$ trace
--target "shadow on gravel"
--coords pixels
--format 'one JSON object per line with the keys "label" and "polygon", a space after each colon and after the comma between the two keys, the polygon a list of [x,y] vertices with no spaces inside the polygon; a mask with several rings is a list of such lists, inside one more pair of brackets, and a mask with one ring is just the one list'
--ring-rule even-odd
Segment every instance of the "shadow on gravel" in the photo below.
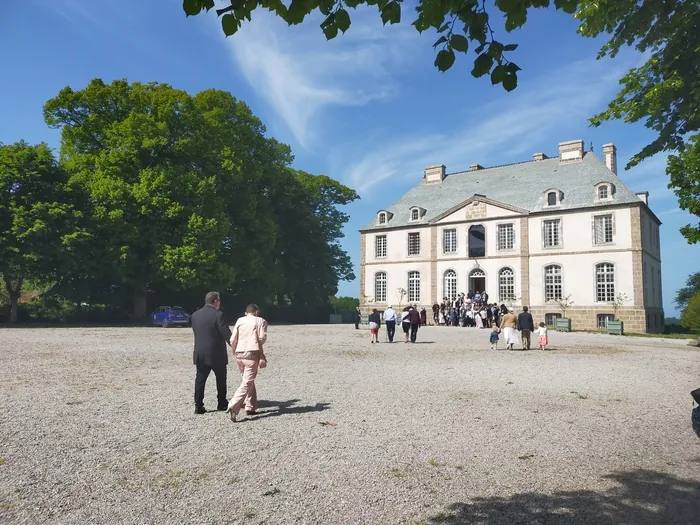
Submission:
{"label": "shadow on gravel", "polygon": [[249,416],[250,420],[256,420],[265,418],[291,414],[300,414],[314,412],[320,412],[330,408],[330,403],[317,403],[314,405],[294,406],[301,400],[297,399],[293,399],[285,401],[259,401],[258,408],[263,410],[259,410],[258,414],[254,416]]}
{"label": "shadow on gravel", "polygon": [[700,516],[700,482],[682,479],[663,473],[644,470],[610,474],[604,478],[616,481],[619,485],[603,492],[597,492],[585,490],[561,492],[550,495],[531,493],[523,493],[508,497],[476,498],[470,503],[454,503],[447,510],[428,519],[429,524],[492,524],[602,525],[628,524],[632,525],[683,524],[697,523]]}

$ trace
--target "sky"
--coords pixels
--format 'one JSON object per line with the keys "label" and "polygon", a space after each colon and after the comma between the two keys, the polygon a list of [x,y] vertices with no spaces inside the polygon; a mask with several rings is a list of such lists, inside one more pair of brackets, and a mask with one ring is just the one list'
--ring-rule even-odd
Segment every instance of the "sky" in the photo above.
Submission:
{"label": "sky", "polygon": [[552,9],[533,12],[524,27],[509,34],[496,24],[496,35],[502,42],[520,44],[511,59],[521,67],[518,89],[510,93],[491,85],[489,78],[474,79],[470,74],[475,54],[459,55],[452,69],[442,74],[433,66],[435,33],[419,34],[410,24],[415,18],[410,2],[404,3],[401,24],[383,27],[376,9],[362,8],[350,12],[353,23],[347,33],[327,42],[319,27],[321,16],[309,17],[303,24],[291,27],[262,9],[233,36],[226,39],[214,12],[186,18],[179,0],[26,0],[7,3],[0,12],[0,72],[0,142],[45,142],[58,150],[59,132],[45,126],[41,106],[66,86],[81,90],[93,78],[166,83],[193,93],[210,88],[224,89],[245,102],[266,125],[268,134],[293,147],[295,168],[332,177],[355,189],[362,198],[344,209],[350,216],[342,243],[352,258],[358,279],[339,285],[339,295],[359,296],[360,228],[421,180],[425,166],[445,163],[448,173],[466,170],[473,163],[489,166],[529,160],[535,152],[558,155],[558,142],[581,139],[601,158],[603,144],[614,142],[618,149],[618,174],[633,191],[650,191],[649,205],[663,223],[661,230],[663,292],[666,316],[676,315],[673,298],[690,273],[700,270],[700,247],[687,244],[678,228],[698,220],[679,208],[665,176],[666,155],[660,154],[625,172],[626,161],[654,137],[642,124],[607,123],[592,129],[586,119],[603,110],[619,89],[619,78],[630,68],[642,63],[642,56],[630,50],[613,59],[595,60],[603,40],[578,37],[574,18]]}

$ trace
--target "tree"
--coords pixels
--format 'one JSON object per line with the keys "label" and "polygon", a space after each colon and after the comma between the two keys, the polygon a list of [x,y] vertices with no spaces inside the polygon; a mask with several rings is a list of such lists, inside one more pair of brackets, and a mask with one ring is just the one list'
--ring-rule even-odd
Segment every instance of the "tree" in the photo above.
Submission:
{"label": "tree", "polygon": [[700,331],[700,293],[696,293],[689,301],[681,316],[681,325],[691,330]]}
{"label": "tree", "polygon": [[571,300],[572,294],[554,300],[562,311],[562,317],[566,319],[566,311],[574,305],[574,301]]}
{"label": "tree", "polygon": [[[440,36],[432,46],[436,49],[435,66],[441,71],[447,71],[455,62],[457,53],[467,53],[471,42],[476,56],[471,74],[477,78],[490,74],[492,85],[501,84],[508,92],[516,88],[519,67],[508,58],[510,52],[515,51],[519,45],[513,43],[505,44],[496,39],[493,26],[502,19],[503,29],[509,33],[526,23],[528,11],[538,8],[547,8],[551,5],[568,13],[575,13],[579,0],[526,0],[517,2],[512,0],[497,0],[495,4],[496,15],[490,17],[485,0],[466,0],[451,3],[438,0],[420,0],[415,9],[416,15],[412,24],[419,33],[433,28]],[[223,32],[228,36],[235,34],[245,20],[250,21],[252,12],[259,7],[266,8],[280,17],[290,25],[300,24],[312,12],[318,11],[326,17],[320,27],[327,39],[334,39],[340,32],[345,33],[351,25],[349,9],[354,9],[361,5],[377,6],[383,25],[400,23],[402,18],[402,0],[292,0],[288,7],[281,0],[227,0],[220,3],[225,6],[215,11],[221,19]],[[183,0],[183,9],[188,17],[215,8],[216,0]]]}
{"label": "tree", "polygon": [[685,310],[691,298],[700,292],[700,271],[690,275],[686,282],[686,286],[678,290],[674,301],[680,311]]}
{"label": "tree", "polygon": [[353,312],[360,303],[359,299],[352,297],[348,297],[344,296],[338,297],[334,296],[330,298],[330,304],[333,309],[335,313],[342,312]]}
{"label": "tree", "polygon": [[75,211],[70,201],[66,175],[58,167],[52,152],[46,144],[31,145],[21,141],[13,144],[0,146],[0,272],[7,297],[10,303],[10,322],[17,322],[18,302],[22,292],[23,283],[30,279],[49,281],[60,273],[64,252],[77,235],[71,228]]}
{"label": "tree", "polygon": [[618,320],[617,313],[619,308],[625,305],[631,299],[625,293],[619,292],[610,303],[613,308],[614,312],[614,320]]}

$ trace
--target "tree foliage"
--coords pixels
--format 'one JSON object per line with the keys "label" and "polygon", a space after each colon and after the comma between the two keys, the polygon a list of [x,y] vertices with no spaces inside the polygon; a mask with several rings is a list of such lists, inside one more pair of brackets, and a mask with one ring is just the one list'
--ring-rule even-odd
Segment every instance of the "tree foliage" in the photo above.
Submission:
{"label": "tree foliage", "polygon": [[700,272],[695,272],[688,277],[685,287],[678,290],[674,301],[676,304],[679,310],[683,311],[686,307],[691,298],[700,292]]}
{"label": "tree foliage", "polygon": [[78,236],[73,229],[75,212],[68,196],[67,177],[59,168],[53,154],[46,144],[32,145],[21,141],[10,145],[0,145],[0,270],[6,295],[11,303],[10,320],[16,322],[18,301],[21,295],[23,283],[29,279],[49,280],[61,273],[66,254],[71,244]]}
{"label": "tree foliage", "polygon": [[694,295],[688,302],[681,316],[681,325],[691,330],[700,331],[700,292]]}

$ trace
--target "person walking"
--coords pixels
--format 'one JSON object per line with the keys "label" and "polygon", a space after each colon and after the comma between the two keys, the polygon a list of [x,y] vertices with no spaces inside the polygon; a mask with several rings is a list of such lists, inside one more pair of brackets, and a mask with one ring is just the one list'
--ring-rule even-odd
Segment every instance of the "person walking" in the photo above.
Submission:
{"label": "person walking", "polygon": [[408,306],[403,309],[401,316],[401,324],[405,339],[405,343],[408,343],[409,339],[409,332],[411,327],[410,318],[410,306]]}
{"label": "person walking", "polygon": [[427,325],[427,313],[424,307],[420,310],[420,314],[421,326],[423,326],[423,327]]}
{"label": "person walking", "polygon": [[439,325],[439,317],[440,307],[436,300],[432,307],[434,325],[437,326]]}
{"label": "person walking", "polygon": [[386,327],[387,335],[389,343],[393,343],[394,335],[395,337],[396,319],[396,313],[390,304],[386,310],[385,310],[383,315],[384,321]]}
{"label": "person walking", "polygon": [[359,325],[361,321],[361,312],[359,306],[357,306],[355,310],[354,317],[355,329],[357,330],[359,329]]}
{"label": "person walking", "polygon": [[195,414],[203,414],[207,412],[204,406],[204,396],[206,381],[211,371],[215,372],[218,400],[217,410],[226,410],[228,405],[227,392],[227,374],[228,356],[226,347],[231,337],[231,331],[220,309],[220,294],[216,292],[208,292],[205,297],[205,306],[193,313],[190,319],[194,335],[193,363],[196,367],[196,373],[194,393]]}
{"label": "person walking", "polygon": [[517,326],[521,333],[522,345],[522,350],[530,350],[531,346],[531,333],[535,330],[533,317],[529,312],[527,306],[523,306],[523,311],[518,316]]}
{"label": "person walking", "polygon": [[410,334],[411,342],[414,343],[416,342],[417,334],[421,321],[419,313],[416,306],[412,306],[409,312],[410,328]]}
{"label": "person walking", "polygon": [[253,415],[257,412],[257,393],[255,381],[259,368],[264,368],[268,365],[263,347],[267,340],[267,321],[259,316],[260,311],[257,305],[251,304],[246,307],[245,315],[236,321],[231,339],[231,348],[242,376],[242,380],[226,410],[232,422],[236,422],[238,412],[245,406],[246,414]]}
{"label": "person walking", "polygon": [[369,325],[371,336],[371,343],[378,343],[378,334],[381,322],[380,314],[378,312],[376,308],[374,308],[369,316]]}
{"label": "person walking", "polygon": [[539,327],[537,331],[538,335],[538,344],[540,350],[546,350],[548,343],[548,331],[546,326],[544,322],[540,322]]}
{"label": "person walking", "polygon": [[511,308],[502,316],[501,323],[500,327],[503,333],[506,346],[506,349],[513,350],[513,346],[516,338],[515,335],[517,324],[517,319],[513,312],[513,309]]}

